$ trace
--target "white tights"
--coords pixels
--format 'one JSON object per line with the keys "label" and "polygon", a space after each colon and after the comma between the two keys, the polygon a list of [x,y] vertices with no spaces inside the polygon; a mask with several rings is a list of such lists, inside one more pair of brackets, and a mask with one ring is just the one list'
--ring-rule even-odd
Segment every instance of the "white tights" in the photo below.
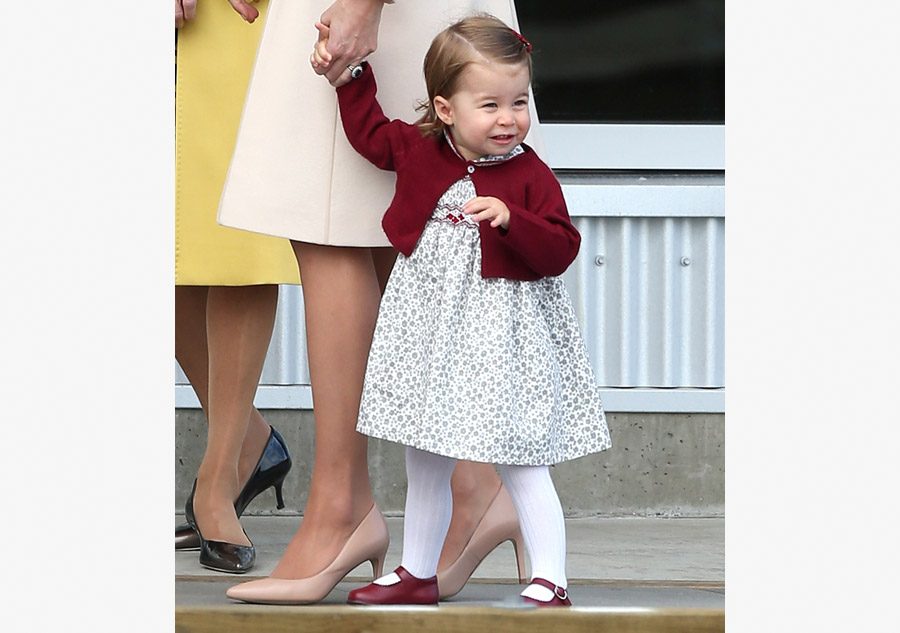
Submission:
{"label": "white tights", "polygon": [[[430,578],[435,576],[442,546],[449,527],[452,510],[450,480],[456,459],[406,447],[406,462],[408,485],[404,524],[403,550],[401,565],[416,578]],[[525,545],[531,564],[532,578],[542,578],[564,588],[568,585],[565,570],[566,541],[563,512],[547,466],[526,466],[498,465],[498,470],[516,508]],[[552,595],[549,589],[536,585],[522,593],[541,600],[548,600]]]}

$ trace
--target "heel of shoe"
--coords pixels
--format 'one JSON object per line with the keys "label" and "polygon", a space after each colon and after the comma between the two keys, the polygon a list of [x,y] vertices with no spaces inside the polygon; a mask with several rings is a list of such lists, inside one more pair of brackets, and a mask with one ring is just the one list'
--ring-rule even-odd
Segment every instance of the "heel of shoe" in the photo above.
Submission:
{"label": "heel of shoe", "polygon": [[283,498],[282,490],[283,480],[274,485],[276,498],[276,509],[284,509],[285,505]]}
{"label": "heel of shoe", "polygon": [[377,556],[372,558],[369,562],[371,563],[373,571],[373,581],[383,576],[383,570],[385,559],[386,559],[387,549],[386,549]]}
{"label": "heel of shoe", "polygon": [[250,477],[234,503],[236,512],[239,519],[252,500],[272,486],[276,487],[277,508],[281,510],[284,506],[281,494],[281,485],[285,480],[292,466],[292,461],[286,445],[283,439],[274,427],[270,427],[270,435],[267,443]]}
{"label": "heel of shoe", "polygon": [[185,503],[185,517],[186,521],[191,528],[199,534],[199,528],[198,530],[193,508],[193,501],[198,479],[195,479],[192,486],[192,489]]}
{"label": "heel of shoe", "polygon": [[519,584],[525,584],[526,582],[524,558],[524,544],[522,535],[520,530],[517,530],[510,540],[512,542],[516,558],[518,580]]}

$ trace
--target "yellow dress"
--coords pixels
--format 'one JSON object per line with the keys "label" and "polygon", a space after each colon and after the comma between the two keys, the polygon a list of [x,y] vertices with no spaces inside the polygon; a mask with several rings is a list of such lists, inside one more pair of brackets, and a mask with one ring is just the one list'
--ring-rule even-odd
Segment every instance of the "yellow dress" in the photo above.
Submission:
{"label": "yellow dress", "polygon": [[299,271],[290,243],[286,240],[221,226],[216,221],[217,210],[233,148],[247,88],[268,3],[264,0],[256,5],[262,15],[252,24],[248,24],[223,0],[198,2],[196,18],[181,29],[178,35],[176,81],[176,120],[175,285],[247,285],[271,283],[299,283]]}

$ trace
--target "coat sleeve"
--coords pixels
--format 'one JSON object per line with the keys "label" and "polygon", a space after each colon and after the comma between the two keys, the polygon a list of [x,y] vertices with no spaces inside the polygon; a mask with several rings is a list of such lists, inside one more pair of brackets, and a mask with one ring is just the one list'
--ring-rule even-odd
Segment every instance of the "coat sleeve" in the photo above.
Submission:
{"label": "coat sleeve", "polygon": [[377,167],[384,170],[395,171],[405,155],[407,146],[418,132],[415,127],[401,120],[389,120],[376,99],[377,87],[371,65],[366,62],[362,76],[336,89],[342,122],[346,135],[352,147],[360,154]]}
{"label": "coat sleeve", "polygon": [[574,260],[580,247],[581,236],[571,222],[559,182],[547,166],[538,160],[534,175],[527,179],[525,201],[522,205],[506,202],[510,210],[510,224],[507,230],[500,233],[502,240],[512,249],[518,253],[526,264],[536,273],[542,276],[557,276],[562,274]]}

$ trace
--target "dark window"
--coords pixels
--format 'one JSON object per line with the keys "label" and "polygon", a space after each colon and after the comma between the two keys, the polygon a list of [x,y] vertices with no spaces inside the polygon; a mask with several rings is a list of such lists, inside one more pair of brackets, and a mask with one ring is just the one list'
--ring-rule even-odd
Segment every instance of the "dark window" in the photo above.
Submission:
{"label": "dark window", "polygon": [[521,29],[534,46],[535,82],[534,88],[539,114],[543,122],[722,124],[725,117],[724,74],[724,0],[625,0],[618,2],[599,2],[595,0],[516,0],[516,6]]}

